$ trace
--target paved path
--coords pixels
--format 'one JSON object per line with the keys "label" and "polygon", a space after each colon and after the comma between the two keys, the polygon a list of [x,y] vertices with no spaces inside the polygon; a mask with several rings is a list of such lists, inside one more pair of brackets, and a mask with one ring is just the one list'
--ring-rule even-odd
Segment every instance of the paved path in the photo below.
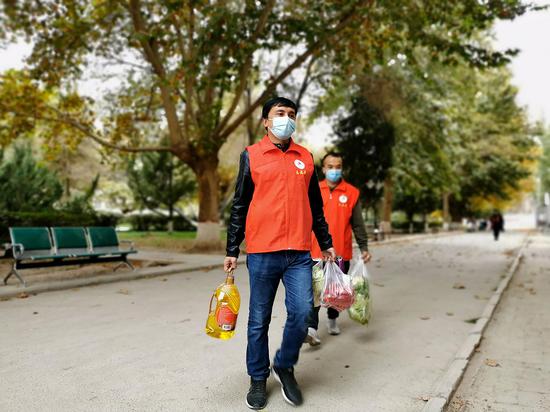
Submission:
{"label": "paved path", "polygon": [[[244,365],[248,291],[246,270],[241,265],[236,274],[243,301],[236,338],[223,342],[207,337],[203,331],[210,293],[224,276],[217,270],[193,272],[179,275],[49,293],[0,303],[0,371],[2,390],[0,410],[5,411],[242,411],[248,383]],[[506,232],[499,242],[493,242],[488,233],[454,235],[374,248],[375,259],[371,266],[375,312],[373,324],[367,329],[342,316],[342,335],[334,338],[321,329],[322,345],[320,349],[303,348],[297,372],[306,400],[303,411],[420,411],[425,403],[422,399],[440,378],[472,326],[465,321],[479,316],[525,234]],[[283,294],[278,293],[270,334],[272,352],[279,345],[285,316]],[[288,411],[293,409],[285,404],[274,381],[269,379],[270,398],[267,411]]]}
{"label": "paved path", "polygon": [[532,237],[525,254],[524,261],[505,294],[486,332],[478,353],[473,358],[448,410],[455,412],[478,411],[507,412],[535,412],[550,411],[550,313],[549,308],[550,286],[550,236],[537,235]]}

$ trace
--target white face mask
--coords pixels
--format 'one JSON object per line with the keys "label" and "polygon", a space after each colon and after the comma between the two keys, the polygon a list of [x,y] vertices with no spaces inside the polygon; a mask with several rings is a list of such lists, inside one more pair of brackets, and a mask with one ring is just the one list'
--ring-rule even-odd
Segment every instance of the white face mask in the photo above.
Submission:
{"label": "white face mask", "polygon": [[296,125],[295,121],[287,116],[282,117],[276,117],[272,118],[272,122],[273,126],[270,129],[273,134],[278,138],[282,140],[288,140],[296,130]]}

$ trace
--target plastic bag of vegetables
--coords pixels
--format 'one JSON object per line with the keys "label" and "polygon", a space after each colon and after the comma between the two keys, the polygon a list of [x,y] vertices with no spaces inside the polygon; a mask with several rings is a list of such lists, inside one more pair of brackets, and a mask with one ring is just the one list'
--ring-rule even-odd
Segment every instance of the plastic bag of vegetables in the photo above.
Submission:
{"label": "plastic bag of vegetables", "polygon": [[321,295],[323,290],[325,278],[323,268],[323,260],[319,260],[315,262],[312,268],[312,284],[313,290],[314,306],[316,307],[321,305]]}
{"label": "plastic bag of vegetables", "polygon": [[328,261],[325,265],[324,271],[325,279],[323,290],[321,297],[321,304],[325,307],[330,307],[340,311],[347,309],[351,306],[354,301],[354,296],[351,284],[351,277],[343,273],[335,262]]}
{"label": "plastic bag of vegetables", "polygon": [[355,295],[355,300],[352,306],[348,310],[350,318],[366,326],[370,321],[372,314],[372,299],[370,293],[370,277],[365,263],[360,258],[355,264],[350,272],[352,285]]}

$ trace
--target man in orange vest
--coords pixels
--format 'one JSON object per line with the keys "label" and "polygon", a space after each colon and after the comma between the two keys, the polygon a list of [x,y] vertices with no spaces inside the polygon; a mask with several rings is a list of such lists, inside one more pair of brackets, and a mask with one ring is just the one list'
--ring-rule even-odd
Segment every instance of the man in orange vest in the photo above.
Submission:
{"label": "man in orange vest", "polygon": [[[321,193],[323,199],[324,211],[335,248],[341,255],[344,264],[343,271],[348,272],[352,255],[352,231],[360,249],[362,259],[366,263],[372,258],[368,250],[367,235],[365,229],[359,197],[360,193],[357,188],[342,179],[343,158],[339,153],[329,152],[322,160],[323,172],[326,178],[320,182]],[[320,307],[313,307],[308,323],[308,334],[305,341],[312,346],[320,345],[321,341],[317,333]],[[338,311],[332,308],[327,308],[328,320],[328,332],[332,335],[337,335],[341,332],[336,321],[339,315]],[[312,259],[321,258],[322,254],[315,236],[312,235]]]}
{"label": "man in orange vest", "polygon": [[227,271],[236,269],[240,243],[245,237],[250,285],[249,317],[248,321],[247,370],[251,378],[250,388],[246,397],[247,406],[252,409],[263,409],[267,403],[266,381],[270,373],[270,362],[268,346],[268,331],[274,300],[280,281],[284,283],[287,315],[281,346],[274,358],[272,371],[276,379],[280,382],[284,399],[292,405],[302,404],[302,394],[294,376],[294,366],[298,360],[300,348],[307,333],[307,321],[313,302],[312,286],[311,231],[315,232],[320,248],[320,256],[327,259],[335,259],[336,255],[323,213],[323,204],[312,155],[303,147],[295,143],[291,138],[295,130],[296,104],[289,99],[278,97],[265,102],[262,112],[263,123],[267,133],[260,142],[250,146],[241,154],[240,164],[228,228],[226,256],[223,267]]}

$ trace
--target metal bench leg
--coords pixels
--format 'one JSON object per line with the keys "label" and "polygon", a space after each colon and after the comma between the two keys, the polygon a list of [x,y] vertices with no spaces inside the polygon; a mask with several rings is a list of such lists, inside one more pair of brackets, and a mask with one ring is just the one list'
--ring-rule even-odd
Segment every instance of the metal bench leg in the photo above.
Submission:
{"label": "metal bench leg", "polygon": [[135,271],[135,269],[133,265],[126,259],[125,259],[117,265],[113,270],[114,271],[115,271],[124,265],[128,266],[132,271]]}
{"label": "metal bench leg", "polygon": [[124,263],[133,271],[135,271],[135,267],[127,260],[126,260],[122,263]]}
{"label": "metal bench leg", "polygon": [[4,278],[4,282],[5,286],[7,284],[7,280],[13,275],[17,276],[16,277],[24,287],[26,287],[26,283],[16,270],[15,263],[14,263],[10,271],[6,277]]}

